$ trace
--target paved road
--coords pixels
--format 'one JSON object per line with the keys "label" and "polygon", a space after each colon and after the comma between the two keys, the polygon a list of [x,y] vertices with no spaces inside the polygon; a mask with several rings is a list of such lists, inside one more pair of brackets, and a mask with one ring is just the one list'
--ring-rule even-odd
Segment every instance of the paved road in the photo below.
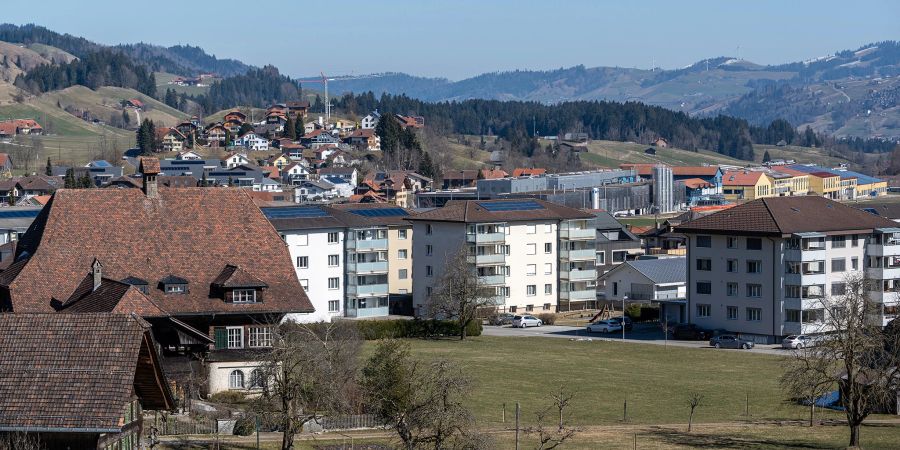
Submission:
{"label": "paved road", "polygon": [[[623,342],[621,332],[616,332],[607,334],[593,333],[587,333],[584,327],[566,326],[546,326],[521,329],[508,326],[484,326],[483,335],[490,336],[525,337],[543,337],[573,339],[591,339]],[[708,341],[682,341],[670,339],[666,340],[664,335],[660,329],[654,326],[646,324],[635,324],[633,331],[626,331],[624,342],[641,344],[664,345],[715,350],[708,345]],[[780,355],[790,355],[789,351],[781,349],[779,345],[758,345],[752,350],[738,350],[720,349],[716,351],[737,351],[749,353],[756,353]]]}

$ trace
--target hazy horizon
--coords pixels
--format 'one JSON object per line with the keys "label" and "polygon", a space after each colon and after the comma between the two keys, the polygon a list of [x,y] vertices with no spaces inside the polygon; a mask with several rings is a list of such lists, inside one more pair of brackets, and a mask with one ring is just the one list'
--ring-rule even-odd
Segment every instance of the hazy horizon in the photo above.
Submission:
{"label": "hazy horizon", "polygon": [[50,0],[38,11],[27,8],[10,8],[2,21],[17,24],[32,23],[108,45],[143,42],[166,46],[180,44],[198,46],[217,57],[236,59],[255,66],[271,64],[292,77],[312,76],[322,71],[331,76],[391,72],[459,80],[484,73],[517,70],[551,70],[576,65],[676,69],[716,56],[737,57],[765,65],[806,60],[880,41],[900,39],[900,3],[882,0],[856,1],[850,9],[846,1],[784,2],[769,0],[742,3],[705,0],[690,3],[650,0],[639,3],[601,4],[579,0],[559,4],[542,1],[503,1],[482,3],[463,0],[450,4],[382,2],[344,2],[320,9],[316,3],[272,2],[243,15],[245,3],[233,2],[233,8],[205,0],[193,3],[155,2],[152,8],[123,8],[121,2],[98,0],[87,6],[82,2]]}

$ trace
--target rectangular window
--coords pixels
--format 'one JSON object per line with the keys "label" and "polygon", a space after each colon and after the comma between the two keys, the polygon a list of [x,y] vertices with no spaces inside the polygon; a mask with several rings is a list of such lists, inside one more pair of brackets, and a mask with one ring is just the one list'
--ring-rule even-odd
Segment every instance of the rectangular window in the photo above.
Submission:
{"label": "rectangular window", "polygon": [[243,335],[244,327],[226,327],[227,333],[227,348],[232,349],[239,349],[244,347]]}
{"label": "rectangular window", "polygon": [[851,245],[853,247],[858,247],[859,245],[859,241],[858,243],[859,236],[855,234],[850,237]]}
{"label": "rectangular window", "polygon": [[810,310],[803,310],[801,313],[801,319],[803,323],[814,323],[819,322],[824,319],[824,309],[812,309]]}
{"label": "rectangular window", "polygon": [[[551,295],[552,293],[552,284],[548,284],[545,284],[545,294],[547,295]],[[544,308],[547,309],[549,308]]]}
{"label": "rectangular window", "polygon": [[704,294],[708,295],[711,294],[711,282],[705,281],[698,281],[696,284],[696,293],[699,294]]}
{"label": "rectangular window", "polygon": [[329,255],[328,258],[328,266],[331,267],[337,267],[339,264],[340,256],[338,255]]}
{"label": "rectangular window", "polygon": [[552,307],[550,303],[546,303],[543,305],[543,309],[546,310],[551,310],[551,306]]}
{"label": "rectangular window", "polygon": [[256,303],[256,289],[234,289],[232,292],[232,303]]}
{"label": "rectangular window", "polygon": [[698,235],[700,236],[697,236],[697,242],[696,246],[698,247],[709,248],[711,247],[711,236],[702,235]]}
{"label": "rectangular window", "polygon": [[300,279],[299,281],[304,290],[307,291],[309,290],[308,279]]}
{"label": "rectangular window", "polygon": [[532,224],[530,225],[526,225],[526,233],[529,234],[536,234],[536,225]]}
{"label": "rectangular window", "polygon": [[758,260],[748,260],[747,263],[747,273],[759,273],[761,272],[761,268],[762,262]]}
{"label": "rectangular window", "polygon": [[759,238],[747,238],[746,241],[746,246],[747,250],[761,250],[762,248],[762,240]]}
{"label": "rectangular window", "polygon": [[832,244],[832,248],[845,248],[846,246],[846,236],[834,236],[831,238]]}
{"label": "rectangular window", "polygon": [[530,243],[526,245],[526,255],[536,255],[536,244],[532,243]]}
{"label": "rectangular window", "polygon": [[431,235],[433,232],[433,228],[431,224],[426,224],[426,235]]}
{"label": "rectangular window", "polygon": [[501,250],[503,255],[509,256],[511,251],[511,246],[509,245],[504,245],[500,248]]}
{"label": "rectangular window", "polygon": [[758,284],[746,284],[747,293],[747,297],[754,298],[761,297],[761,293],[762,285]]}
{"label": "rectangular window", "polygon": [[433,275],[433,269],[431,265],[426,265],[426,277],[432,277]]}
{"label": "rectangular window", "polygon": [[427,288],[426,286],[426,296],[429,297],[431,296],[433,291],[432,287],[428,286]]}
{"label": "rectangular window", "polygon": [[599,265],[605,265],[605,255],[606,255],[605,251],[601,251],[597,253],[596,258],[596,264]]}
{"label": "rectangular window", "polygon": [[711,305],[707,304],[697,304],[696,307],[696,313],[697,317],[709,317],[710,315],[711,309]]}
{"label": "rectangular window", "polygon": [[801,262],[793,261],[785,261],[785,269],[786,273],[791,274],[800,274],[802,266]]}
{"label": "rectangular window", "polygon": [[529,264],[527,265],[526,266],[526,275],[531,276],[536,275],[536,265],[534,264]]}
{"label": "rectangular window", "polygon": [[831,260],[831,272],[844,272],[846,269],[846,258],[837,258]]}
{"label": "rectangular window", "polygon": [[431,256],[433,253],[433,246],[429,244],[427,245],[426,246],[426,256]]}
{"label": "rectangular window", "polygon": [[509,307],[509,312],[512,313],[516,313],[517,309],[517,307],[513,305]]}
{"label": "rectangular window", "polygon": [[329,301],[328,302],[328,311],[331,312],[337,312],[339,311],[339,307],[340,301],[338,300],[331,300]]}
{"label": "rectangular window", "polygon": [[510,288],[507,286],[505,286],[500,288],[502,294],[505,298],[509,298],[510,296]]}
{"label": "rectangular window", "polygon": [[785,285],[785,298],[801,298],[802,289],[800,285]]}
{"label": "rectangular window", "polygon": [[544,266],[544,274],[546,274],[548,275],[553,273],[553,264],[551,263],[545,263]]}
{"label": "rectangular window", "polygon": [[851,266],[852,270],[858,270],[859,266],[859,261],[858,257],[852,257],[851,260]]}
{"label": "rectangular window", "polygon": [[173,285],[166,285],[165,288],[165,292],[168,293],[184,293],[185,291],[185,286],[181,284],[175,284]]}
{"label": "rectangular window", "polygon": [[841,296],[846,295],[846,283],[842,282],[835,282],[831,284],[831,294],[834,296]]}
{"label": "rectangular window", "polygon": [[738,260],[734,259],[728,259],[726,262],[726,271],[731,273],[735,273],[738,272]]}
{"label": "rectangular window", "polygon": [[402,240],[406,240],[407,238],[407,234],[408,230],[404,229],[400,229],[402,230],[398,230],[398,239]]}
{"label": "rectangular window", "polygon": [[329,232],[327,236],[327,242],[330,244],[334,244],[339,242],[339,233],[337,232]]}
{"label": "rectangular window", "polygon": [[255,348],[264,347],[272,347],[272,330],[268,327],[249,327],[249,347]]}
{"label": "rectangular window", "polygon": [[552,243],[545,243],[544,248],[544,252],[548,254],[551,253],[552,253]]}
{"label": "rectangular window", "polygon": [[526,312],[533,312],[534,308],[533,305],[529,304],[530,305],[526,305]]}
{"label": "rectangular window", "polygon": [[297,259],[297,268],[308,268],[308,257],[306,256],[298,256]]}
{"label": "rectangular window", "polygon": [[526,295],[529,296],[535,296],[536,294],[536,285],[527,285],[526,290]]}
{"label": "rectangular window", "polygon": [[406,249],[399,249],[398,252],[398,259],[403,260],[407,259],[408,254],[408,250]]}
{"label": "rectangular window", "polygon": [[799,323],[801,319],[801,310],[793,309],[785,309],[785,322]]}
{"label": "rectangular window", "polygon": [[340,288],[340,281],[338,277],[330,277],[332,278],[328,278],[328,289],[331,290],[335,290]]}
{"label": "rectangular window", "polygon": [[738,318],[738,307],[734,306],[727,306],[727,320],[737,320]]}
{"label": "rectangular window", "polygon": [[738,248],[738,238],[729,236],[728,238],[727,236],[727,248],[731,249],[735,249]]}
{"label": "rectangular window", "polygon": [[746,309],[747,321],[760,321],[761,319],[761,308],[748,308]]}
{"label": "rectangular window", "polygon": [[730,282],[726,284],[727,290],[727,296],[738,296],[738,290],[739,292],[738,283]]}
{"label": "rectangular window", "polygon": [[613,263],[620,263],[625,262],[627,253],[627,251],[613,251],[612,254]]}
{"label": "rectangular window", "polygon": [[707,258],[700,258],[696,259],[696,270],[701,271],[710,271],[711,269],[711,259]]}
{"label": "rectangular window", "polygon": [[406,269],[399,269],[398,272],[398,278],[402,280],[404,280],[408,278],[408,270]]}

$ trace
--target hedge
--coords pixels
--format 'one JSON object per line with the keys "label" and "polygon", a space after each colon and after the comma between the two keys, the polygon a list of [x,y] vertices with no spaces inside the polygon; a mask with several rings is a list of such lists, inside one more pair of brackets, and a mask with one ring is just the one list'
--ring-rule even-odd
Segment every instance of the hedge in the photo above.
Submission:
{"label": "hedge", "polygon": [[[356,322],[360,335],[367,340],[374,340],[388,338],[429,338],[447,336],[459,336],[461,327],[457,321],[447,320],[422,320],[418,319],[410,320],[396,319],[398,320],[361,320]],[[480,320],[474,320],[467,325],[466,336],[479,336],[482,332],[482,324]]]}

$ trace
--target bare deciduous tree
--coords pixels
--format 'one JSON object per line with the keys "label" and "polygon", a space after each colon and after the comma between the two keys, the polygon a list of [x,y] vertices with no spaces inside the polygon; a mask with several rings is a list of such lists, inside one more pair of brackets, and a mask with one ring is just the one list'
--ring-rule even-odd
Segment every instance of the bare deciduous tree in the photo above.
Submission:
{"label": "bare deciduous tree", "polygon": [[295,434],[302,431],[304,424],[318,419],[327,414],[343,413],[350,409],[361,343],[354,324],[342,321],[332,323],[300,324],[289,322],[273,327],[273,346],[263,357],[259,380],[263,385],[263,394],[254,406],[257,412],[280,426],[283,432],[282,450],[292,449]]}
{"label": "bare deciduous tree", "polygon": [[845,295],[826,297],[821,300],[821,308],[817,308],[818,332],[828,333],[817,345],[797,351],[788,362],[788,373],[807,380],[807,392],[811,391],[810,385],[837,386],[850,430],[850,446],[859,446],[861,425],[868,415],[886,408],[891,401],[896,401],[900,361],[900,348],[892,344],[895,337],[881,329],[881,305],[870,298],[870,291],[880,292],[880,287],[861,275],[855,274],[844,278]]}
{"label": "bare deciduous tree", "polygon": [[697,408],[703,405],[703,401],[704,397],[703,394],[697,393],[692,393],[688,399],[690,410],[688,429],[688,433],[692,431],[692,423],[695,412]]}
{"label": "bare deciduous tree", "polygon": [[460,328],[460,339],[465,340],[467,326],[477,319],[479,311],[495,305],[496,293],[495,289],[485,284],[477,272],[475,265],[469,263],[469,257],[474,255],[474,246],[461,245],[457,251],[448,254],[439,280],[432,293],[427,300],[427,310],[430,317],[442,319],[453,319],[458,321]]}
{"label": "bare deciduous tree", "polygon": [[44,450],[46,447],[41,441],[38,435],[21,432],[13,432],[11,433],[0,433],[0,450]]}
{"label": "bare deciduous tree", "polygon": [[[549,450],[558,447],[573,437],[580,431],[579,429],[565,424],[565,414],[575,394],[561,385],[558,389],[551,394],[552,404],[536,414],[537,422],[535,426],[527,428],[525,432],[529,434],[536,434],[538,438],[538,450]],[[556,426],[548,429],[546,422],[550,414],[555,414],[558,421]]]}

